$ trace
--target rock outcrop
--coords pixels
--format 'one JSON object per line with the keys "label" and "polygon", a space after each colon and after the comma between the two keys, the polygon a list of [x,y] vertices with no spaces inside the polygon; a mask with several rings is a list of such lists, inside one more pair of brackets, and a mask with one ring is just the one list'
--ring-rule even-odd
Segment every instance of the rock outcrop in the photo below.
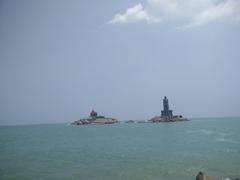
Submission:
{"label": "rock outcrop", "polygon": [[80,119],[75,121],[72,123],[70,124],[75,125],[81,125],[96,124],[111,124],[119,122],[116,119],[102,116],[98,116],[97,113],[98,112],[93,111],[89,114],[91,115],[87,118]]}
{"label": "rock outcrop", "polygon": [[184,121],[188,121],[188,119],[181,116],[163,117],[165,116],[156,116],[152,118],[148,121],[153,123],[164,122],[171,122]]}
{"label": "rock outcrop", "polygon": [[[202,172],[201,171],[197,174],[196,179],[197,180],[214,180],[212,177],[206,175]],[[240,180],[240,178],[232,177],[223,177],[225,178],[221,178],[221,179],[222,180]],[[216,179],[215,180],[217,180],[221,180],[220,179]]]}
{"label": "rock outcrop", "polygon": [[150,119],[149,122],[155,123],[164,122],[170,122],[183,121],[187,121],[188,119],[183,117],[182,115],[173,115],[173,111],[169,109],[169,105],[167,97],[165,96],[163,100],[163,110],[161,112],[161,116],[156,116]]}
{"label": "rock outcrop", "polygon": [[208,176],[204,175],[204,173],[200,171],[197,175],[196,178],[196,180],[212,180],[212,178]]}

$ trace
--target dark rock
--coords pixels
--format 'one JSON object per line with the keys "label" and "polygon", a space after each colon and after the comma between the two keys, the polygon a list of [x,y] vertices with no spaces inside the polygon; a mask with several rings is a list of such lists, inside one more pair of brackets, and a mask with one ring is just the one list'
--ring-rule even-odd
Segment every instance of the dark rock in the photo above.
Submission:
{"label": "dark rock", "polygon": [[201,171],[197,174],[196,179],[197,180],[204,180],[204,175]]}
{"label": "dark rock", "polygon": [[130,120],[126,121],[126,123],[135,123],[135,121],[133,120]]}
{"label": "dark rock", "polygon": [[200,171],[197,175],[196,178],[196,180],[211,180],[213,179],[209,176],[204,175],[204,173]]}

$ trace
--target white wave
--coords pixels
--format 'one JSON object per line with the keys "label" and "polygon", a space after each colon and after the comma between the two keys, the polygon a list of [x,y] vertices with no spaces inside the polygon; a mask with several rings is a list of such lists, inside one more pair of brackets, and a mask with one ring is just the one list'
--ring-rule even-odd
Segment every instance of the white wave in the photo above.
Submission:
{"label": "white wave", "polygon": [[199,172],[199,170],[200,170],[204,171],[205,169],[201,166],[194,166],[196,167],[193,166],[188,168],[187,167],[186,172],[191,173]]}
{"label": "white wave", "polygon": [[221,142],[226,142],[226,139],[224,138],[217,138],[216,141]]}
{"label": "white wave", "polygon": [[217,139],[216,137],[216,141],[219,142],[229,143],[234,144],[239,144],[240,142],[234,140],[229,138],[218,137]]}
{"label": "white wave", "polygon": [[199,133],[209,135],[213,134],[215,132],[205,129],[201,129],[197,130],[189,130],[185,132],[190,134]]}

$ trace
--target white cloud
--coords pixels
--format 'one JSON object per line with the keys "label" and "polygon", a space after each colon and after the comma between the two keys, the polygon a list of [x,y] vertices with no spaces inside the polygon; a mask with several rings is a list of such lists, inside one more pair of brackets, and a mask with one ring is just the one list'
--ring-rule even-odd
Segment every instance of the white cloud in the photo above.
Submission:
{"label": "white cloud", "polygon": [[162,22],[166,21],[175,24],[175,26],[179,26],[184,29],[187,28],[199,26],[214,22],[240,22],[240,0],[183,0],[148,0],[144,8],[141,3],[129,9],[123,14],[116,14],[110,23],[114,24],[119,23],[126,23],[133,22],[144,21],[149,24],[150,23]]}
{"label": "white cloud", "polygon": [[143,8],[142,4],[138,4],[126,10],[127,11],[123,14],[116,14],[112,20],[110,22],[111,24],[122,23],[129,23],[141,21],[144,21],[149,24],[153,23],[157,23],[160,22],[160,19],[151,15]]}
{"label": "white cloud", "polygon": [[207,9],[193,17],[193,21],[188,25],[191,26],[198,26],[206,24],[212,22],[216,21],[220,22],[233,21],[238,22],[240,19],[240,1],[236,1],[228,0],[228,1],[211,6]]}

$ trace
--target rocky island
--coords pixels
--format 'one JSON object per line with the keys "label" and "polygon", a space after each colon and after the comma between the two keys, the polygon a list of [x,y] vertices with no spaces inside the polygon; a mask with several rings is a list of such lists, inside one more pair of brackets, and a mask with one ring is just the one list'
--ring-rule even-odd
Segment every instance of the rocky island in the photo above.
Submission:
{"label": "rocky island", "polygon": [[70,124],[75,125],[80,125],[95,124],[111,124],[119,122],[116,119],[103,116],[99,116],[93,109],[92,112],[91,112],[89,117],[87,118],[80,119],[75,121],[72,123]]}
{"label": "rocky island", "polygon": [[169,109],[169,106],[167,97],[165,96],[163,100],[163,110],[161,112],[161,116],[156,116],[152,118],[149,120],[148,121],[153,123],[164,122],[170,122],[183,121],[187,121],[188,119],[183,117],[182,115],[173,115],[173,111]]}

